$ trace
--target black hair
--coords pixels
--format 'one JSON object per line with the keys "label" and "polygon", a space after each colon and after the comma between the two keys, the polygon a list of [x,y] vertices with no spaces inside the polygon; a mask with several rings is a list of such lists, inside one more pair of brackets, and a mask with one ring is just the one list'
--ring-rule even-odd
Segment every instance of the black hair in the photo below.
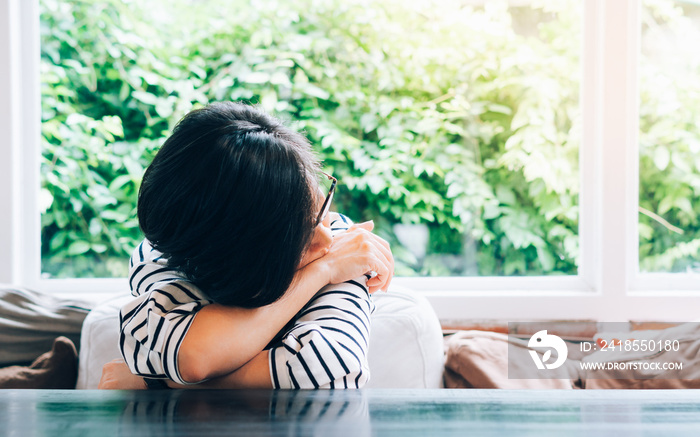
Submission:
{"label": "black hair", "polygon": [[285,126],[281,121],[252,106],[224,101],[190,112],[178,123],[145,172],[139,192],[137,212],[140,226],[145,236],[156,249],[163,253],[170,267],[182,273],[213,301],[225,305],[253,308],[275,302],[289,288],[304,251],[312,238],[316,215],[318,161],[305,137]]}

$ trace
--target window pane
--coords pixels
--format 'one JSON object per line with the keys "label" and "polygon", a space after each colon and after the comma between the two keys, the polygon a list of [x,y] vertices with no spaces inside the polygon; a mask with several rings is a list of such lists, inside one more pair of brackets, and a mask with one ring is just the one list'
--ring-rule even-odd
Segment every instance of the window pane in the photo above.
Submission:
{"label": "window pane", "polygon": [[655,0],[644,2],[642,10],[642,46],[640,62],[640,160],[639,233],[640,270],[647,272],[700,272],[700,222],[700,127],[700,22],[700,2],[690,1]]}
{"label": "window pane", "polygon": [[191,108],[216,100],[241,100],[257,103],[303,129],[324,161],[325,170],[339,179],[333,207],[356,221],[374,219],[377,232],[393,244],[397,275],[520,275],[577,274],[578,261],[578,156],[580,137],[579,88],[580,84],[581,0],[522,1],[276,0],[263,1],[181,0],[139,2],[122,0],[96,2],[41,0],[43,113],[42,271],[51,276],[124,276],[128,255],[141,237],[135,215],[135,199],[142,172],[176,121]]}

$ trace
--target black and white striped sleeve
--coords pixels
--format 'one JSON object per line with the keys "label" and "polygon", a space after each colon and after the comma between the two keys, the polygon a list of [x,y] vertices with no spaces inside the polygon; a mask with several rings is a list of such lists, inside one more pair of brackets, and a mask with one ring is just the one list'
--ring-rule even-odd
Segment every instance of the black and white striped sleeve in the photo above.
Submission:
{"label": "black and white striped sleeve", "polygon": [[196,314],[203,307],[211,303],[198,288],[175,271],[169,268],[158,252],[152,249],[146,240],[136,249],[132,258],[129,281],[135,299],[123,307],[120,312],[120,350],[125,361],[132,373],[144,377],[169,379],[180,384],[188,384],[181,377],[177,366],[179,349]]}
{"label": "black and white striped sleeve", "polygon": [[361,388],[368,382],[370,375],[367,358],[370,330],[370,315],[375,309],[365,286],[366,278],[362,277],[357,280],[326,286],[317,294],[301,312],[294,325],[283,338],[280,344],[270,350],[269,355],[271,378],[275,388],[293,389],[336,388]]}

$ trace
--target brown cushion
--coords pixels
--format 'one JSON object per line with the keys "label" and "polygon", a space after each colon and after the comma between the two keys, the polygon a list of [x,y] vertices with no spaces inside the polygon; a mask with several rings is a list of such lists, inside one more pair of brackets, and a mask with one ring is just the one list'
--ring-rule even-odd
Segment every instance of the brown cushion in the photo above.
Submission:
{"label": "brown cushion", "polygon": [[78,367],[77,362],[77,351],[72,341],[65,337],[57,337],[54,342],[52,349],[39,357],[29,366],[11,366],[0,369],[0,389],[17,389],[21,388],[32,389],[71,389],[75,388]]}
{"label": "brown cushion", "polygon": [[619,363],[623,364],[637,362],[662,365],[666,363],[682,363],[682,369],[674,371],[659,369],[635,370],[606,369],[588,370],[584,372],[586,389],[667,389],[700,388],[700,323],[686,323],[670,328],[653,331],[635,331],[622,334],[612,333],[608,334],[602,333],[597,336],[605,339],[618,338],[622,339],[631,338],[659,341],[663,343],[677,341],[678,350],[626,351],[619,347],[612,350],[603,351],[599,350],[585,357],[582,361],[592,363]]}
{"label": "brown cushion", "polygon": [[576,388],[579,380],[578,370],[579,366],[579,360],[568,359],[563,366],[549,371],[555,378],[547,379],[508,379],[509,344],[511,344],[511,364],[515,366],[534,366],[526,341],[509,341],[508,335],[498,333],[479,331],[461,331],[446,338],[445,388],[490,388],[513,389],[569,389]]}

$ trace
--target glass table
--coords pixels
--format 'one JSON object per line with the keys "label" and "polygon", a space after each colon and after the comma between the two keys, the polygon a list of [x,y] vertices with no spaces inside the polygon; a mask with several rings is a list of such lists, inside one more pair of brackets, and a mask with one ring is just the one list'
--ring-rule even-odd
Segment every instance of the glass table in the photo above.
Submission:
{"label": "glass table", "polygon": [[131,437],[151,435],[196,436],[222,435],[233,436],[354,436],[377,435],[413,436],[527,435],[590,436],[700,435],[700,391],[683,390],[667,391],[584,391],[436,390],[398,390],[375,389],[355,391],[210,391],[198,390],[122,391],[32,390],[0,390],[0,436],[124,436]]}

